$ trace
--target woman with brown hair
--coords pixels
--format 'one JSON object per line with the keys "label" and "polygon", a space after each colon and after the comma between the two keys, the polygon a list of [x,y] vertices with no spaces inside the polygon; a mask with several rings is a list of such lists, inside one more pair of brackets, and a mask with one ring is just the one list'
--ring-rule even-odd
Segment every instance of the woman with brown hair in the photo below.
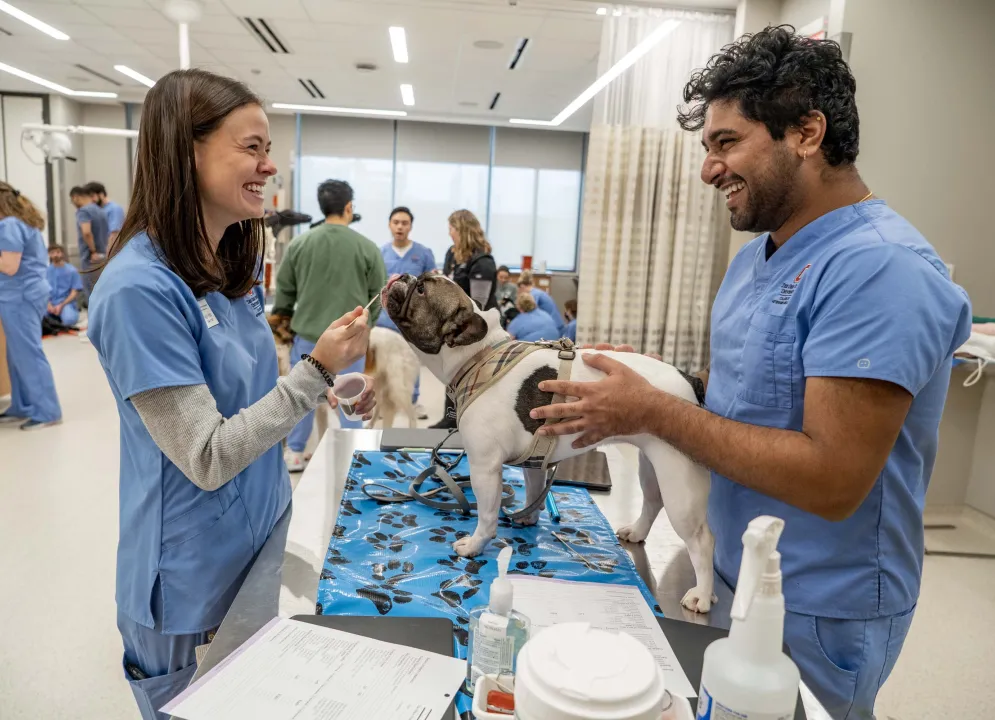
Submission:
{"label": "woman with brown hair", "polygon": [[[201,70],[180,70],[163,76],[146,95],[138,144],[134,189],[126,219],[95,288],[90,307],[89,333],[117,401],[120,418],[120,535],[117,570],[118,625],[124,644],[124,669],[144,718],[163,717],[156,712],[185,687],[195,671],[195,647],[206,644],[223,619],[254,558],[289,504],[291,488],[279,441],[325,397],[334,375],[365,354],[368,342],[367,313],[358,307],[332,323],[309,354],[279,381],[275,348],[256,285],[263,240],[264,184],[277,171],[269,157],[269,125],[260,101],[244,84]],[[363,415],[373,410],[372,393],[359,405]]]}
{"label": "woman with brown hair", "polygon": [[449,216],[449,232],[454,244],[454,262],[453,279],[484,311],[496,306],[497,270],[491,251],[491,247],[476,216],[470,210],[457,210]]}
{"label": "woman with brown hair", "polygon": [[[453,212],[449,217],[449,233],[453,243],[453,279],[484,311],[497,306],[496,292],[497,288],[497,268],[491,252],[491,247],[485,236],[479,221],[471,211],[463,209]],[[432,428],[451,429],[456,427],[455,407],[447,395],[443,419],[431,426]]]}
{"label": "woman with brown hair", "polygon": [[29,199],[7,183],[0,181],[0,318],[6,337],[6,353],[11,385],[11,404],[0,416],[0,423],[19,423],[22,430],[32,430],[56,424],[61,420],[61,409],[56,392],[52,371],[42,347],[42,320],[47,310],[50,288],[46,278],[47,254],[41,230],[44,226],[44,218]]}

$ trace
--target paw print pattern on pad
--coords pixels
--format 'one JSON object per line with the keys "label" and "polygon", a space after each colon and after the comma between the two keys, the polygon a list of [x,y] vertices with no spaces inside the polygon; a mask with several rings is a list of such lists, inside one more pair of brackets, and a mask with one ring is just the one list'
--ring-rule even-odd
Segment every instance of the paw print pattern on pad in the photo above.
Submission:
{"label": "paw print pattern on pad", "polygon": [[356,590],[357,595],[372,602],[380,615],[387,615],[395,605],[406,604],[412,602],[413,596],[411,592],[398,588],[397,585],[410,578],[415,569],[414,563],[393,560],[385,564],[379,563],[372,565],[371,578],[372,582]]}
{"label": "paw print pattern on pad", "polygon": [[429,531],[431,535],[428,539],[430,542],[450,544],[471,534],[468,531],[458,530],[450,526],[442,526],[438,528],[433,528]]}
{"label": "paw print pattern on pad", "polygon": [[378,550],[389,550],[394,553],[400,553],[409,542],[398,535],[388,535],[382,532],[377,531],[366,536],[365,540]]}
{"label": "paw print pattern on pad", "polygon": [[386,523],[391,527],[396,529],[413,528],[418,528],[417,517],[415,514],[406,514],[398,510],[388,510],[378,515],[378,520],[382,523]]}

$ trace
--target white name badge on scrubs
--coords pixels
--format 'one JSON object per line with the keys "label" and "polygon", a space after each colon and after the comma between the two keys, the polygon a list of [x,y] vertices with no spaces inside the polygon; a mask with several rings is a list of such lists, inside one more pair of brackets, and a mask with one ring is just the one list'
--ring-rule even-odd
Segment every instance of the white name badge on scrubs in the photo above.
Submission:
{"label": "white name badge on scrubs", "polygon": [[208,328],[211,328],[218,325],[219,322],[209,305],[206,298],[202,298],[198,300],[198,302],[200,308]]}

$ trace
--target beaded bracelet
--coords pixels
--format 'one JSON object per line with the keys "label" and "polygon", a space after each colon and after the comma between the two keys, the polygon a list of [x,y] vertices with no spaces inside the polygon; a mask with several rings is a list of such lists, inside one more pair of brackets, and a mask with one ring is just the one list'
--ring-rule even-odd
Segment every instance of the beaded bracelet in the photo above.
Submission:
{"label": "beaded bracelet", "polygon": [[323,365],[309,354],[302,354],[301,359],[310,363],[317,369],[322,376],[329,387],[332,387],[334,380],[334,375],[330,374]]}

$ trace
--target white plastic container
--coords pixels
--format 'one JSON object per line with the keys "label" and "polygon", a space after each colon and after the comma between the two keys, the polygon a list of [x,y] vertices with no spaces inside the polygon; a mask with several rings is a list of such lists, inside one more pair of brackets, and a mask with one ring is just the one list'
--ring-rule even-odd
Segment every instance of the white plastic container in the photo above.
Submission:
{"label": "white plastic container", "polygon": [[361,398],[366,389],[366,379],[361,373],[349,373],[337,376],[332,385],[332,392],[338,400],[340,408],[346,417],[351,420],[361,420],[362,416],[355,414],[355,407]]}
{"label": "white plastic container", "polygon": [[731,612],[732,623],[729,636],[713,642],[705,650],[697,716],[698,720],[789,720],[793,719],[799,690],[800,675],[797,666],[782,651],[785,609],[780,568],[780,554],[775,550],[784,525],[784,520],[769,516],[762,516],[752,520],[743,536],[744,548],[736,593]]}
{"label": "white plastic container", "polygon": [[647,648],[629,635],[598,630],[585,623],[566,623],[545,629],[530,640],[519,656],[515,682],[515,707],[517,720],[661,720],[666,696],[662,671]]}

